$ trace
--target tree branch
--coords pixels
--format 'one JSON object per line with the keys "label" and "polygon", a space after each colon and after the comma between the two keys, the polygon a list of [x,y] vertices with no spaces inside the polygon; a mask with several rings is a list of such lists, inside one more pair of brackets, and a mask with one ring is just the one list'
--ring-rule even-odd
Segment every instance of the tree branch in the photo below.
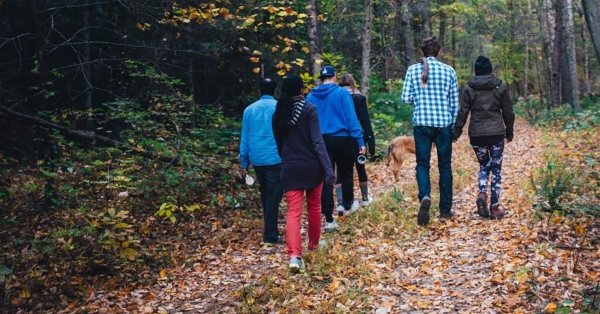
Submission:
{"label": "tree branch", "polygon": [[166,162],[173,163],[177,159],[178,155],[174,157],[170,156],[158,155],[113,139],[90,132],[69,129],[65,127],[45,120],[40,118],[19,113],[11,110],[3,106],[0,106],[0,112],[7,117],[14,118],[41,126],[59,131],[62,135],[70,136],[85,141],[93,141],[117,148],[123,151],[131,152],[133,154],[145,157],[151,159],[155,159]]}

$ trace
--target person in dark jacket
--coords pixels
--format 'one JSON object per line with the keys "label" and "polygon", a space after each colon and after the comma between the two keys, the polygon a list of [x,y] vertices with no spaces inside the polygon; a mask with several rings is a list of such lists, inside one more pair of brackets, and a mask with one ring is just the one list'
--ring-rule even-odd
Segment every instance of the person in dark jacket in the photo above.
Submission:
{"label": "person in dark jacket", "polygon": [[[366,97],[357,89],[354,77],[351,74],[347,73],[341,76],[338,85],[345,88],[352,96],[354,103],[354,108],[359,122],[362,128],[363,134],[363,139],[368,149],[369,153],[372,157],[375,153],[375,140],[368,109]],[[360,204],[363,206],[368,206],[373,200],[373,198],[369,196],[368,181],[365,164],[357,162],[356,160],[355,165],[359,180],[359,185],[362,197]],[[338,212],[343,203],[341,182],[336,182],[336,191],[338,202]]]}
{"label": "person in dark jacket", "polygon": [[[499,203],[501,184],[501,169],[505,139],[507,143],[512,141],[514,137],[514,122],[515,116],[513,111],[512,104],[506,84],[492,74],[492,62],[484,56],[479,56],[474,63],[475,75],[463,90],[461,107],[456,122],[454,132],[455,142],[461,134],[470,112],[471,116],[468,131],[470,138],[470,142],[474,150],[480,166],[478,177],[479,192],[476,201],[479,216],[495,219],[502,218],[505,214],[505,210]],[[491,205],[488,210],[487,198],[487,190],[490,173],[492,178],[491,195]]]}
{"label": "person in dark jacket", "polygon": [[293,272],[304,272],[305,266],[301,256],[302,248],[300,225],[304,196],[306,192],[306,199],[308,215],[308,249],[312,250],[318,248],[321,231],[321,199],[323,182],[329,185],[335,184],[335,175],[328,156],[320,128],[317,108],[311,103],[307,102],[302,95],[303,83],[299,76],[291,75],[283,80],[280,97],[273,118],[272,126],[278,151],[282,161],[281,180],[286,195],[288,206],[286,225],[286,236],[287,250],[290,257],[289,270]]}

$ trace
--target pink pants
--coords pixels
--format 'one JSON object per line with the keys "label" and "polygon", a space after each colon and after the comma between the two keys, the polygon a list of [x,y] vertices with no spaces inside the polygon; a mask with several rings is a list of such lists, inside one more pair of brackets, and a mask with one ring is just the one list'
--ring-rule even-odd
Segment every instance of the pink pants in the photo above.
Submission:
{"label": "pink pants", "polygon": [[287,250],[290,257],[301,257],[302,249],[302,242],[300,230],[300,226],[304,196],[304,192],[306,191],[308,218],[308,236],[309,238],[308,249],[313,250],[317,248],[320,237],[321,229],[321,205],[322,183],[312,189],[307,190],[295,190],[286,192],[288,207],[286,223],[286,236]]}

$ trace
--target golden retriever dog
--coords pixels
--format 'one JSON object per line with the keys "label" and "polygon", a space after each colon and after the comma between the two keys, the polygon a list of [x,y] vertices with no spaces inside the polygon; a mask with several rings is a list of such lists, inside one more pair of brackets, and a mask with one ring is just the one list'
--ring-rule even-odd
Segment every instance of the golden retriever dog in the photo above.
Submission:
{"label": "golden retriever dog", "polygon": [[400,136],[393,139],[390,144],[388,148],[388,158],[387,165],[389,168],[391,163],[391,168],[395,178],[395,180],[398,180],[403,163],[406,158],[408,154],[415,154],[415,144],[414,137],[410,136]]}

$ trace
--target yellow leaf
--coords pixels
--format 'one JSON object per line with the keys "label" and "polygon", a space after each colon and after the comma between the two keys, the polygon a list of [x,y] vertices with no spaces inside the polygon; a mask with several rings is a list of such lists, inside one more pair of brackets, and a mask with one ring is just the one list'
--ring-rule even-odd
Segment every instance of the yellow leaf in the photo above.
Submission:
{"label": "yellow leaf", "polygon": [[553,222],[559,224],[557,223],[561,223],[564,219],[562,217],[558,216],[554,218],[553,221]]}
{"label": "yellow leaf", "polygon": [[520,283],[524,283],[528,279],[528,275],[527,272],[518,272],[516,278],[517,276],[517,281]]}
{"label": "yellow leaf", "polygon": [[161,270],[159,274],[160,276],[160,278],[165,278],[166,276],[166,272],[163,270]]}
{"label": "yellow leaf", "polygon": [[407,287],[406,286],[407,290],[412,291],[416,289],[416,286],[412,285],[411,285]]}
{"label": "yellow leaf", "polygon": [[558,306],[554,303],[551,303],[547,305],[546,310],[547,313],[554,313],[556,311],[557,307]]}
{"label": "yellow leaf", "polygon": [[579,235],[583,235],[585,232],[585,230],[583,226],[579,225],[578,224],[575,228],[576,233]]}
{"label": "yellow leaf", "polygon": [[260,58],[256,57],[253,57],[249,58],[251,62],[256,63],[258,63],[260,60]]}
{"label": "yellow leaf", "polygon": [[256,50],[254,50],[253,53],[253,55],[261,56],[262,54],[260,51]]}
{"label": "yellow leaf", "polygon": [[327,289],[332,292],[336,290],[339,286],[340,285],[340,281],[338,280],[334,280],[332,283]]}
{"label": "yellow leaf", "polygon": [[138,253],[137,251],[131,248],[125,248],[121,250],[119,254],[119,257],[123,259],[128,259],[132,261],[137,257]]}
{"label": "yellow leaf", "polygon": [[23,287],[25,288],[22,288],[20,295],[22,299],[26,299],[31,297],[31,294],[28,288],[27,287]]}
{"label": "yellow leaf", "polygon": [[260,72],[260,68],[254,68],[253,71],[255,73],[259,73]]}
{"label": "yellow leaf", "polygon": [[123,247],[121,248],[125,248],[129,247],[129,241],[126,241],[122,242],[121,246]]}
{"label": "yellow leaf", "polygon": [[431,294],[427,289],[421,289],[420,291],[421,295],[425,296]]}
{"label": "yellow leaf", "polygon": [[114,217],[116,212],[115,208],[109,208],[107,211],[110,216],[110,217]]}

